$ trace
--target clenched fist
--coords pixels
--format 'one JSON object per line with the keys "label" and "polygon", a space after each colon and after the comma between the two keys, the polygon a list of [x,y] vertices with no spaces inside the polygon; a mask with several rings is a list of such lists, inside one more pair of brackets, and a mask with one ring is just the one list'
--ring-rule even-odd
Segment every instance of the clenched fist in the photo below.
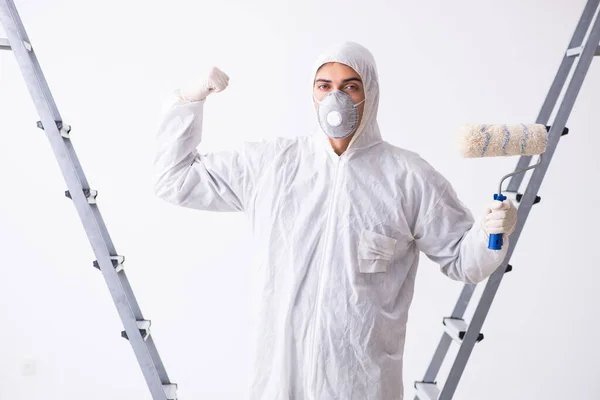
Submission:
{"label": "clenched fist", "polygon": [[183,100],[192,102],[204,100],[209,94],[223,91],[228,86],[229,80],[229,76],[216,67],[212,67],[204,76],[199,79],[189,83],[189,84],[174,92]]}

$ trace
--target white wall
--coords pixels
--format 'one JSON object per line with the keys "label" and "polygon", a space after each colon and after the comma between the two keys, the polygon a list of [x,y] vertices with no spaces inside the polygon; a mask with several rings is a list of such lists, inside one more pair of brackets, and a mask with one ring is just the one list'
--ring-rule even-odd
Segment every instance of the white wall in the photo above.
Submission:
{"label": "white wall", "polygon": [[[153,141],[162,102],[180,84],[196,76],[198,70],[214,63],[231,75],[230,89],[210,100],[205,123],[206,147],[223,148],[230,143],[276,135],[303,135],[312,127],[309,79],[311,63],[322,48],[341,39],[357,40],[371,49],[378,61],[382,88],[380,123],[386,140],[420,153],[451,180],[467,205],[477,214],[496,189],[499,177],[513,169],[516,159],[463,160],[454,149],[455,127],[463,122],[533,122],[584,5],[585,0],[425,1],[293,1],[105,1],[101,2],[20,0],[16,2],[65,122],[73,126],[72,139],[93,188],[99,190],[99,205],[118,250],[127,257],[126,269],[145,316],[153,320],[154,337],[172,380],[180,384],[180,399],[245,399],[246,371],[250,368],[248,335],[247,282],[251,274],[249,232],[242,215],[201,213],[174,207],[153,198],[152,175]],[[44,134],[34,126],[38,119],[11,53],[0,53],[0,178],[2,194],[0,198],[0,399],[143,399],[150,397],[129,344],[120,337],[121,324],[100,273],[90,266],[94,258],[72,204],[63,195],[65,186]],[[454,398],[463,400],[598,399],[600,352],[596,305],[600,300],[596,231],[600,221],[596,206],[599,137],[597,130],[600,65],[595,61],[568,125],[572,133],[561,142],[540,192],[544,201],[533,209],[513,259],[514,271],[506,276],[484,326],[485,340],[477,345]],[[413,381],[420,379],[441,334],[441,318],[450,312],[462,286],[444,277],[430,261],[422,261],[408,332],[404,380],[411,398]]]}

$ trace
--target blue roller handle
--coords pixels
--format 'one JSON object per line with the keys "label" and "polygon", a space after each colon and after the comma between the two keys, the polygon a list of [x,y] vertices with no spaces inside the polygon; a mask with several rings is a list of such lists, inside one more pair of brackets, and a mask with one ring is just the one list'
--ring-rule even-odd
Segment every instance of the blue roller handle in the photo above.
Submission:
{"label": "blue roller handle", "polygon": [[[491,234],[490,233],[489,238],[488,248],[492,250],[500,250],[502,249],[503,241],[503,235],[501,234]],[[500,201],[504,201],[508,198],[507,197],[501,194],[494,194],[494,200]]]}

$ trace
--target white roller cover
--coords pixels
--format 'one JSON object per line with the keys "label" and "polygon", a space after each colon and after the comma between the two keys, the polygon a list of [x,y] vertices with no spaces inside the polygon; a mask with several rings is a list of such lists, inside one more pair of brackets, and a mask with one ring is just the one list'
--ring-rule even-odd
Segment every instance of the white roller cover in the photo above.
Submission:
{"label": "white roller cover", "polygon": [[493,124],[489,125],[481,124],[469,124],[460,126],[458,137],[458,146],[460,154],[466,158],[496,157],[501,156],[528,155],[538,155],[546,151],[548,133],[546,127],[540,124],[523,124],[509,125]]}

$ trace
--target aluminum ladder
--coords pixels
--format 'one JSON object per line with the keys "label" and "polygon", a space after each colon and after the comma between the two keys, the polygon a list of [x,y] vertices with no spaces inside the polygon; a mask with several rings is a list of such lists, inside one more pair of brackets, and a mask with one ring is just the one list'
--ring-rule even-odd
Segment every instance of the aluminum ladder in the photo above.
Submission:
{"label": "aluminum ladder", "polygon": [[171,383],[158,353],[150,332],[150,321],[144,318],[132,290],[124,269],[124,257],[118,254],[112,242],[96,202],[98,192],[90,188],[70,139],[71,127],[63,122],[53,98],[21,19],[12,0],[0,0],[0,22],[8,38],[0,38],[0,50],[12,50],[40,118],[36,125],[45,131],[66,183],[68,189],[65,194],[73,201],[96,258],[92,265],[100,270],[105,280],[124,327],[121,336],[129,340],[148,386],[153,400],[177,400],[177,385]]}
{"label": "aluminum ladder", "polygon": [[[475,344],[483,339],[481,329],[504,274],[513,269],[509,262],[522,231],[532,206],[540,201],[538,192],[560,138],[567,133],[566,124],[594,56],[600,55],[600,0],[588,0],[561,63],[536,120],[536,124],[544,124],[549,130],[547,149],[538,162],[539,164],[534,170],[523,194],[518,192],[525,174],[512,175],[505,193],[515,198],[518,203],[518,223],[514,232],[511,236],[508,252],[502,264],[488,279],[483,292],[469,323],[465,321],[465,312],[475,290],[475,285],[465,284],[450,317],[443,318],[444,332],[422,381],[415,382],[416,395],[414,400],[450,400],[453,396]],[[436,383],[437,376],[453,341],[460,347],[452,364],[446,380],[441,388]],[[514,172],[529,168],[532,156],[521,156]]]}

